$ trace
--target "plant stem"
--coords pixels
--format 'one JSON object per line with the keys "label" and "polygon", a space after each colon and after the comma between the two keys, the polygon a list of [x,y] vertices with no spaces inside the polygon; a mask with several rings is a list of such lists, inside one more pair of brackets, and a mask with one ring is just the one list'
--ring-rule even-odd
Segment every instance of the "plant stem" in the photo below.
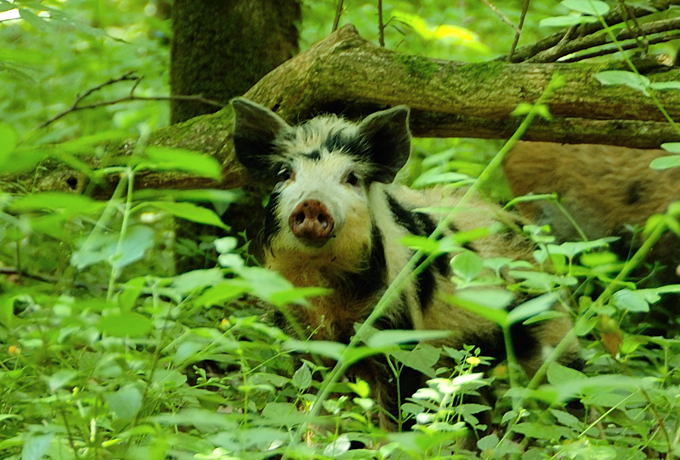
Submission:
{"label": "plant stem", "polygon": [[[628,55],[626,55],[622,46],[617,40],[615,35],[610,26],[606,22],[602,16],[598,16],[598,18],[610,40],[618,48],[621,55],[629,68],[633,72],[639,77],[641,77],[640,73],[630,59]],[[660,112],[676,132],[680,133],[680,126],[672,118],[666,109],[659,100],[654,89],[648,88],[645,94],[649,96]]]}
{"label": "plant stem", "polygon": [[663,221],[659,221],[643,244],[625,264],[619,273],[605,289],[602,293],[581,315],[577,321],[575,327],[570,330],[562,339],[545,360],[531,379],[527,386],[528,389],[536,388],[545,376],[548,366],[561,356],[576,338],[576,330],[586,326],[587,321],[593,316],[593,312],[603,305],[616,291],[625,277],[642,261],[662,235],[666,229],[666,225]]}
{"label": "plant stem", "polygon": [[[293,439],[296,441],[300,439],[311,419],[315,418],[319,413],[324,402],[331,393],[331,389],[345,372],[354,363],[347,360],[353,349],[365,339],[376,320],[382,316],[417,270],[422,268],[434,258],[431,253],[421,264],[417,263],[424,255],[423,250],[417,250],[411,257],[389,285],[371,313],[361,325],[344,350],[336,364],[323,382],[305,421],[298,428]],[[537,115],[540,107],[559,85],[559,80],[555,74],[540,97],[513,134],[485,168],[477,179],[462,197],[456,207],[460,208],[479,190],[480,186],[490,179],[495,171],[500,167],[505,157],[525,133]],[[443,219],[439,223],[428,239],[436,240],[449,225],[456,212],[455,208]]]}
{"label": "plant stem", "polygon": [[127,168],[124,174],[121,178],[121,182],[124,181],[127,183],[127,190],[122,222],[117,244],[116,250],[112,258],[111,265],[111,270],[107,292],[107,302],[112,299],[116,280],[120,274],[120,269],[118,262],[122,255],[122,247],[126,237],[129,224],[129,219],[131,214],[132,200],[134,185],[134,173],[131,168]]}

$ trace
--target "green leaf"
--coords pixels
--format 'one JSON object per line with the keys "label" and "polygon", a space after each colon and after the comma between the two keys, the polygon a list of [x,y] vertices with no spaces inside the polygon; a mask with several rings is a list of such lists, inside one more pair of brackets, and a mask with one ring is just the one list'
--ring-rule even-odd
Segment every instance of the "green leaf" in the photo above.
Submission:
{"label": "green leaf", "polygon": [[360,361],[370,356],[382,353],[384,350],[370,347],[361,346],[359,347],[348,348],[344,353],[342,359],[344,363],[348,366]]}
{"label": "green leaf", "polygon": [[112,130],[108,131],[104,131],[89,135],[83,136],[58,144],[53,147],[55,150],[72,153],[84,153],[91,154],[96,147],[97,146],[106,142],[123,138],[127,133],[121,130]]}
{"label": "green leaf", "polygon": [[42,460],[47,453],[54,435],[51,433],[43,435],[27,437],[24,443],[21,454],[21,460]]}
{"label": "green leaf", "polygon": [[664,82],[652,82],[650,85],[651,88],[655,90],[667,90],[671,89],[680,90],[680,81],[666,81]]}
{"label": "green leaf", "polygon": [[566,384],[572,382],[588,379],[586,375],[579,371],[562,365],[555,362],[548,367],[547,376],[548,382],[555,385],[560,384]]}
{"label": "green leaf", "polygon": [[428,344],[421,344],[412,350],[394,350],[387,353],[391,356],[395,358],[402,363],[407,366],[418,371],[424,375],[432,378],[436,376],[436,373],[434,367],[439,360],[441,353],[440,349]]}
{"label": "green leaf", "polygon": [[433,340],[449,337],[452,333],[451,331],[433,330],[379,330],[371,335],[365,342],[367,346],[377,348],[394,346],[403,343],[415,342]]}
{"label": "green leaf", "polygon": [[508,291],[498,288],[470,288],[456,291],[455,295],[451,296],[442,296],[446,301],[455,306],[468,310],[501,326],[507,326],[508,314],[504,309],[512,302],[514,295]]}
{"label": "green leaf", "polygon": [[346,434],[342,434],[324,448],[323,453],[325,457],[333,458],[337,458],[348,451],[351,446],[351,442]]}
{"label": "green leaf", "polygon": [[196,304],[202,306],[207,307],[215,305],[221,305],[228,301],[236,298],[245,293],[250,291],[250,285],[242,280],[236,279],[228,279],[230,280],[225,280],[205,290],[195,301]]}
{"label": "green leaf", "polygon": [[518,104],[516,108],[512,111],[511,115],[514,116],[522,116],[531,113],[534,107],[533,105],[528,103],[523,102]]}
{"label": "green leaf", "polygon": [[48,156],[47,152],[43,150],[36,150],[19,147],[12,151],[5,160],[4,164],[0,162],[0,169],[3,173],[12,174],[32,170],[38,162],[39,162]]}
{"label": "green leaf", "polygon": [[524,325],[529,325],[536,324],[540,322],[558,318],[563,318],[565,315],[565,313],[558,311],[551,310],[535,315],[523,322]]}
{"label": "green leaf", "polygon": [[194,222],[207,225],[215,226],[223,229],[229,231],[229,227],[223,223],[219,217],[215,212],[203,207],[188,203],[169,202],[161,201],[155,201],[151,202],[146,202],[147,205],[153,206],[177,217]]}
{"label": "green leaf", "polygon": [[9,330],[11,330],[15,321],[14,305],[16,300],[20,299],[20,296],[4,295],[0,298],[0,325],[2,325]]}
{"label": "green leaf", "polygon": [[625,85],[642,92],[646,94],[648,88],[650,84],[650,80],[646,77],[629,71],[603,71],[595,74],[595,78],[603,85]]}
{"label": "green leaf", "polygon": [[565,0],[560,3],[566,7],[584,14],[587,14],[597,16],[601,16],[607,14],[611,8],[605,2],[598,0]]}
{"label": "green leaf", "polygon": [[673,168],[680,167],[680,155],[674,155],[670,156],[664,156],[653,159],[650,164],[650,168],[657,170],[663,170]]}
{"label": "green leaf", "polygon": [[[295,293],[296,288],[286,279],[276,272],[259,267],[246,267],[238,271],[243,279],[250,283],[251,289],[253,294],[267,301],[272,301],[277,300],[284,303],[276,303],[280,306],[285,304]],[[305,290],[300,291],[298,298],[305,297],[303,296],[309,292],[306,287]],[[318,288],[308,288],[313,290]]]}
{"label": "green leaf", "polygon": [[649,304],[644,295],[636,291],[632,291],[627,289],[623,289],[616,292],[613,296],[614,305],[620,309],[627,310],[631,312],[649,312]]}
{"label": "green leaf", "polygon": [[559,300],[559,293],[551,292],[529,300],[519,305],[510,311],[508,315],[507,320],[510,325],[520,322],[551,309],[555,303]]}
{"label": "green leaf", "polygon": [[230,431],[238,429],[237,423],[224,414],[213,410],[190,408],[171,413],[163,413],[151,417],[151,420],[159,424],[173,426],[173,429],[178,426],[195,426],[203,430],[221,430]]}
{"label": "green leaf", "polygon": [[82,240],[80,248],[71,255],[71,264],[80,269],[103,261],[108,263],[113,267],[122,268],[142,258],[147,250],[154,245],[154,232],[151,228],[144,226],[134,226],[129,229],[119,248],[119,236],[115,234],[92,235]]}
{"label": "green leaf", "polygon": [[107,203],[94,200],[86,196],[72,193],[52,192],[43,192],[27,195],[12,201],[11,208],[16,211],[22,212],[42,210],[40,211],[48,211],[63,212],[69,214],[89,214],[98,211],[104,207]]}
{"label": "green leaf", "polygon": [[244,267],[245,263],[240,254],[231,252],[238,246],[238,241],[233,237],[224,237],[214,241],[215,248],[220,255],[218,257],[218,261],[219,265],[226,268],[230,268],[236,271]]}
{"label": "green leaf", "polygon": [[77,376],[77,372],[73,370],[65,369],[61,369],[47,378],[48,387],[52,393],[61,388],[70,382],[74,378]]}
{"label": "green leaf", "polygon": [[137,277],[126,282],[123,286],[123,291],[118,296],[118,304],[122,311],[130,311],[141,294],[146,282],[145,277]]}
{"label": "green leaf", "polygon": [[[19,415],[15,414],[0,414],[0,422],[2,422],[9,419],[21,419],[21,417]],[[0,449],[1,451],[1,447]]]}
{"label": "green leaf", "polygon": [[608,266],[612,266],[615,270],[617,265],[613,265],[618,262],[618,258],[616,254],[612,252],[604,251],[595,252],[584,254],[580,257],[580,263],[585,266],[591,268],[608,268]]}
{"label": "green leaf", "polygon": [[437,253],[439,249],[439,245],[436,240],[428,238],[428,237],[412,235],[407,235],[400,240],[401,244],[412,249],[419,250],[427,254]]}
{"label": "green leaf", "polygon": [[370,394],[371,390],[369,384],[364,380],[357,378],[357,382],[348,382],[347,384],[349,388],[361,398],[368,398]]}
{"label": "green leaf", "polygon": [[574,429],[580,430],[582,426],[581,421],[573,415],[567,412],[559,410],[554,409],[550,409],[550,411],[557,420],[561,424]]}
{"label": "green leaf", "polygon": [[119,337],[139,337],[146,336],[151,330],[153,325],[152,320],[138,313],[132,312],[125,312],[118,314],[113,314],[102,316],[96,325],[97,329],[102,333],[110,336]]}
{"label": "green leaf", "polygon": [[467,281],[470,281],[474,279],[481,273],[483,266],[483,259],[473,251],[465,251],[455,256],[451,262],[451,266],[455,274]]}
{"label": "green leaf", "polygon": [[[581,394],[586,394],[597,404],[607,405],[606,400],[615,405],[622,399],[626,397],[624,392],[634,393],[638,393],[640,389],[644,389],[653,388],[656,384],[656,379],[653,377],[635,377],[618,374],[606,374],[590,377],[563,381],[550,385],[558,391],[559,400],[564,401]],[[600,396],[602,400],[595,402]],[[584,403],[589,404],[585,400]]]}
{"label": "green leaf", "polygon": [[327,341],[315,341],[313,340],[307,341],[289,340],[284,343],[284,349],[292,351],[316,354],[334,359],[335,360],[340,360],[342,354],[346,346],[340,343]]}
{"label": "green leaf", "polygon": [[227,253],[233,251],[238,245],[238,240],[234,237],[229,236],[227,237],[220,238],[214,241],[215,249],[221,254]]}
{"label": "green leaf", "polygon": [[551,254],[561,254],[571,259],[580,253],[590,251],[594,249],[605,248],[609,246],[609,243],[616,241],[619,238],[613,237],[606,237],[595,240],[578,242],[567,242],[557,245],[552,244],[548,245],[548,252]]}
{"label": "green leaf", "polygon": [[173,359],[173,363],[178,366],[182,366],[201,360],[202,358],[200,351],[204,349],[206,345],[203,341],[193,341],[189,340],[181,343],[177,346]]}
{"label": "green leaf", "polygon": [[133,385],[129,384],[114,392],[109,392],[104,395],[106,401],[109,407],[115,415],[124,420],[132,420],[138,413],[142,406],[142,395],[138,389]]}
{"label": "green leaf", "polygon": [[228,268],[235,270],[242,268],[246,264],[242,258],[239,254],[220,254],[218,257],[218,262],[221,267]]}
{"label": "green leaf", "polygon": [[48,25],[47,21],[44,20],[37,15],[31,11],[25,8],[20,8],[19,11],[21,18],[34,27],[39,30],[44,30]]}
{"label": "green leaf", "polygon": [[202,289],[220,284],[225,279],[220,269],[201,269],[183,273],[174,277],[172,283],[172,288],[183,297],[190,293],[202,290]]}
{"label": "green leaf", "polygon": [[17,137],[12,127],[5,123],[0,122],[0,168],[5,164],[11,153],[14,149],[16,145]]}
{"label": "green leaf", "polygon": [[499,443],[499,437],[495,434],[490,434],[480,439],[477,443],[478,449],[483,450],[487,450],[495,448]]}
{"label": "green leaf", "polygon": [[438,184],[445,184],[460,183],[472,180],[468,175],[453,172],[441,172],[434,168],[427,170],[416,179],[411,185],[411,187],[416,189],[428,187]]}
{"label": "green leaf", "polygon": [[261,416],[264,420],[262,421],[269,424],[288,426],[306,421],[307,417],[306,414],[301,413],[294,404],[290,403],[276,402],[271,402],[266,404],[262,411]]}
{"label": "green leaf", "polygon": [[217,160],[210,156],[203,153],[185,149],[155,146],[151,146],[146,148],[144,155],[149,161],[143,163],[143,167],[156,170],[178,170],[217,180],[221,179],[221,165]]}
{"label": "green leaf", "polygon": [[526,423],[520,423],[513,426],[512,431],[519,433],[532,438],[550,440],[558,440],[563,437],[568,438],[572,436],[572,431],[565,428],[553,425],[549,425],[541,423],[524,422]]}
{"label": "green leaf", "polygon": [[680,154],[680,142],[668,142],[670,143],[665,143],[661,144],[661,148],[671,153],[675,153]]}
{"label": "green leaf", "polygon": [[10,11],[11,10],[16,9],[16,5],[12,3],[7,2],[6,0],[2,0],[1,2],[0,0],[0,12]]}
{"label": "green leaf", "polygon": [[303,363],[294,374],[292,380],[293,385],[300,390],[304,390],[310,387],[312,382],[312,374],[309,368],[306,363]]}

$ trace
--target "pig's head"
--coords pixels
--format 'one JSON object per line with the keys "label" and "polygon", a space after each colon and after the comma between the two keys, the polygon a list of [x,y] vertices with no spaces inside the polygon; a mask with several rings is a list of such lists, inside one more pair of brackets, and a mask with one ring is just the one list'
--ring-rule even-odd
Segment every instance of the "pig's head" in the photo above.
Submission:
{"label": "pig's head", "polygon": [[371,207],[370,190],[373,183],[390,183],[408,158],[410,150],[410,136],[408,126],[409,109],[403,105],[372,114],[359,123],[353,123],[333,115],[317,117],[296,126],[291,126],[269,109],[243,98],[237,98],[232,101],[235,114],[234,141],[237,158],[248,170],[253,179],[274,184],[268,205],[264,227],[265,249],[278,257],[301,257],[309,260],[324,259],[326,263],[352,258],[356,260],[372,246],[374,211]]}

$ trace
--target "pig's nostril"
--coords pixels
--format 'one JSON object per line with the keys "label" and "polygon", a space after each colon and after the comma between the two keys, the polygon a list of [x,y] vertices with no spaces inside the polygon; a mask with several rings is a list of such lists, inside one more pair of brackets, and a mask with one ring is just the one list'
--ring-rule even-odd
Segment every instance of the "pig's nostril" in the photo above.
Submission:
{"label": "pig's nostril", "polygon": [[289,217],[289,227],[294,235],[305,240],[307,244],[311,244],[321,246],[330,237],[334,227],[334,219],[324,204],[317,200],[307,200],[298,204]]}

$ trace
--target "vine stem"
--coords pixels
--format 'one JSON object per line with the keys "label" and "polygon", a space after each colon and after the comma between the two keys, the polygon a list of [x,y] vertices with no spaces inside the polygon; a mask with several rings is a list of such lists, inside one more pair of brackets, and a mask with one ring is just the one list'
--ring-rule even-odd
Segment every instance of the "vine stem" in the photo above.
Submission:
{"label": "vine stem", "polygon": [[[643,78],[633,63],[628,55],[624,52],[624,48],[616,38],[615,34],[602,16],[598,16],[599,20],[610,40],[616,46],[627,65],[638,77]],[[673,128],[676,132],[680,133],[680,127],[670,115],[657,96],[656,91],[652,88],[647,88],[647,90],[644,94],[650,97],[663,116]]]}
{"label": "vine stem", "polygon": [[595,301],[590,306],[586,308],[577,321],[575,327],[568,332],[543,362],[528,384],[527,389],[535,389],[545,376],[548,368],[570,345],[572,341],[576,339],[576,331],[586,326],[587,321],[592,317],[593,313],[599,307],[603,306],[607,300],[611,297],[621,284],[623,280],[635,267],[639,265],[666,230],[666,225],[664,221],[659,221],[643,244],[625,264],[618,274]]}
{"label": "vine stem", "polygon": [[[332,388],[353,362],[349,359],[353,349],[367,337],[373,324],[381,317],[406,284],[418,270],[424,269],[435,257],[431,254],[419,265],[418,261],[424,254],[422,250],[417,249],[387,288],[379,300],[371,313],[361,325],[341,354],[336,364],[323,382],[304,422],[300,424],[294,435],[293,442],[300,440],[310,421],[318,415],[324,402],[330,394]],[[485,168],[477,179],[462,197],[456,207],[459,208],[473,196],[485,182],[489,180],[501,165],[505,157],[521,138],[539,113],[539,109],[556,88],[562,84],[558,74],[554,74],[541,95],[529,111],[516,130]],[[457,210],[454,209],[442,219],[428,238],[435,241],[449,225]]]}
{"label": "vine stem", "polygon": [[129,227],[129,221],[131,213],[133,192],[134,188],[134,171],[130,168],[126,168],[123,174],[121,174],[121,182],[125,181],[127,186],[126,195],[126,199],[123,212],[123,217],[117,243],[116,250],[111,261],[111,270],[109,278],[109,282],[107,292],[107,301],[111,300],[113,296],[115,284],[121,271],[118,262],[122,255],[122,246],[127,235],[127,231]]}

